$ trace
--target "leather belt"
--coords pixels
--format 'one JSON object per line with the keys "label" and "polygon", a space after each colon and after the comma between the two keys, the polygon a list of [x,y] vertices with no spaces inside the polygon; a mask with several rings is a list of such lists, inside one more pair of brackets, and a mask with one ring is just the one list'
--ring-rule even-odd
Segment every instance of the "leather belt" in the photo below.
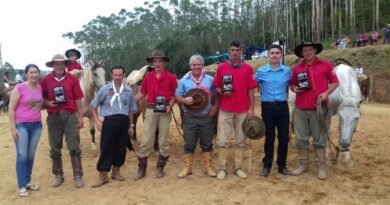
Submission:
{"label": "leather belt", "polygon": [[72,113],[64,109],[62,109],[56,112],[49,113],[49,114],[56,115],[65,115],[72,114]]}
{"label": "leather belt", "polygon": [[128,118],[128,116],[121,114],[115,114],[117,115],[113,115],[104,117],[106,119],[119,119]]}
{"label": "leather belt", "polygon": [[287,104],[287,101],[279,101],[267,102],[263,101],[262,104],[269,105],[282,105]]}
{"label": "leather belt", "polygon": [[197,116],[191,115],[191,114],[186,112],[185,114],[184,112],[184,116],[187,117],[200,119],[205,118],[211,117],[207,114],[202,116]]}
{"label": "leather belt", "polygon": [[155,109],[155,104],[148,104],[147,107],[149,109]]}

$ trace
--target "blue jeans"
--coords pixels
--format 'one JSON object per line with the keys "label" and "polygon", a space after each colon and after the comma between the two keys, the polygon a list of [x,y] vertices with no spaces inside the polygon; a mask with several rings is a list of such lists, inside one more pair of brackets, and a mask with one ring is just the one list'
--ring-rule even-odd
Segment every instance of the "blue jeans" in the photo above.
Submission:
{"label": "blue jeans", "polygon": [[42,127],[42,122],[21,122],[16,124],[16,128],[18,132],[19,137],[17,141],[15,142],[17,154],[16,161],[16,168],[18,184],[19,189],[24,187],[30,183],[35,154],[39,139],[41,135]]}

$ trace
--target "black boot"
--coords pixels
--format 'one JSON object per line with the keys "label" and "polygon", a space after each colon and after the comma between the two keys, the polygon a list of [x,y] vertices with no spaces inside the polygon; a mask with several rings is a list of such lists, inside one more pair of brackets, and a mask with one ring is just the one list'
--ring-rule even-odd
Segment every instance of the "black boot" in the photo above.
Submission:
{"label": "black boot", "polygon": [[74,184],[76,188],[80,188],[84,186],[84,184],[82,178],[83,174],[83,170],[81,162],[81,157],[79,156],[71,156],[71,161],[73,170],[74,180]]}
{"label": "black boot", "polygon": [[159,155],[159,158],[157,162],[157,178],[161,178],[165,176],[164,169],[164,168],[169,157],[170,156],[165,157],[161,155]]}
{"label": "black boot", "polygon": [[147,157],[138,157],[139,162],[138,165],[138,171],[136,177],[133,179],[136,181],[144,177],[145,177],[146,173],[147,163]]}

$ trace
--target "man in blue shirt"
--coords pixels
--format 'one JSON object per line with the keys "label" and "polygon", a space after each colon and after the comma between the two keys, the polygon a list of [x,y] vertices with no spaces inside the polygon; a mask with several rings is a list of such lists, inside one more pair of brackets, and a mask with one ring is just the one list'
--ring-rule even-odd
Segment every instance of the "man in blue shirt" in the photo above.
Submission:
{"label": "man in blue shirt", "polygon": [[290,68],[280,63],[282,56],[282,48],[278,45],[272,45],[268,51],[269,64],[258,69],[255,75],[256,80],[261,88],[261,97],[262,117],[266,126],[264,150],[263,167],[262,171],[260,174],[265,177],[269,176],[273,161],[275,134],[275,128],[277,128],[278,134],[277,162],[278,166],[278,172],[283,175],[291,175],[286,166],[286,160],[288,151],[289,135],[289,110],[287,102],[288,89],[291,79],[291,73]]}
{"label": "man in blue shirt", "polygon": [[[134,94],[130,87],[129,87],[123,83],[124,73],[124,68],[120,66],[116,66],[111,69],[112,82],[102,87],[97,93],[91,104],[90,110],[91,110],[97,129],[101,131],[100,154],[97,164],[97,169],[99,172],[99,177],[96,183],[91,186],[94,187],[98,187],[107,183],[108,183],[107,173],[112,169],[112,179],[120,181],[124,181],[124,177],[120,173],[120,167],[125,163],[127,139],[128,135],[132,136],[134,132],[133,115],[137,110]],[[97,112],[98,107],[100,107],[100,114],[104,119],[103,123],[99,118]]]}
{"label": "man in blue shirt", "polygon": [[[218,109],[218,100],[214,100],[213,105],[211,102],[215,95],[215,88],[212,83],[213,77],[204,73],[203,68],[204,62],[203,57],[197,54],[192,56],[189,63],[191,71],[184,76],[179,82],[179,86],[176,90],[176,100],[183,104],[182,108],[184,112],[183,124],[184,140],[184,158],[185,166],[183,170],[179,173],[178,177],[182,178],[192,174],[192,166],[195,149],[199,141],[203,153],[205,169],[206,174],[211,177],[215,177],[216,173],[212,166],[212,153],[213,145],[212,143],[214,127],[213,117]],[[193,97],[189,96],[186,97],[186,93],[193,89],[200,89],[207,93],[208,98],[209,98],[207,106],[202,110],[194,111],[189,110],[186,106],[194,105],[195,101]]]}

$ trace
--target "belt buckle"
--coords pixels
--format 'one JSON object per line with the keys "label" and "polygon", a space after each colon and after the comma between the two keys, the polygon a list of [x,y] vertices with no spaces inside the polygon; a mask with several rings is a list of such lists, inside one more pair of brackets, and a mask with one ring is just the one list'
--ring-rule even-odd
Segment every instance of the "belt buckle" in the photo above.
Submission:
{"label": "belt buckle", "polygon": [[64,109],[63,109],[58,112],[60,115],[64,115],[68,114],[68,111]]}

